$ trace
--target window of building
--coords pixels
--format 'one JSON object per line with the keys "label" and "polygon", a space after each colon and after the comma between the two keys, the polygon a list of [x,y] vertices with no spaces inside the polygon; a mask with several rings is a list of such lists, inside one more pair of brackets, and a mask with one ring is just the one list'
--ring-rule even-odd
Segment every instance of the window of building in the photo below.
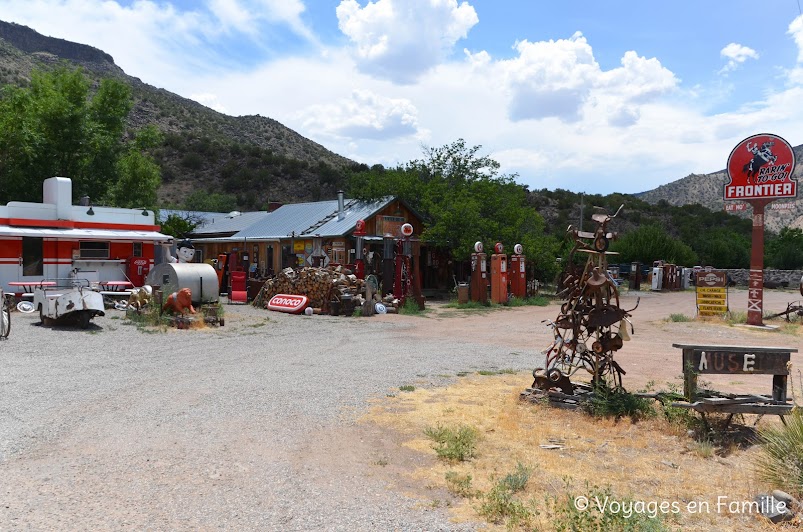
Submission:
{"label": "window of building", "polygon": [[22,242],[23,276],[39,276],[43,275],[43,238],[35,237],[23,237]]}
{"label": "window of building", "polygon": [[109,251],[110,245],[108,241],[83,241],[79,243],[80,259],[109,259]]}
{"label": "window of building", "polygon": [[135,257],[142,257],[142,245],[144,245],[140,242],[136,242],[134,243],[133,244],[133,251],[132,255]]}

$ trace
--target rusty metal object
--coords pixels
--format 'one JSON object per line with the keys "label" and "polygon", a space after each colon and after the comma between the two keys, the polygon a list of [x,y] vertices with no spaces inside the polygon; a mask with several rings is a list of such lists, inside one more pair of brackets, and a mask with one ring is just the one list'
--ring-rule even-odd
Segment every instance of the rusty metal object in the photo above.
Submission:
{"label": "rusty metal object", "polygon": [[[548,391],[552,389],[570,396],[578,385],[569,379],[580,369],[591,374],[592,385],[603,383],[614,388],[622,388],[622,376],[626,373],[613,358],[614,353],[622,348],[625,340],[629,339],[627,329],[632,310],[625,310],[620,307],[618,287],[609,273],[607,267],[608,246],[611,241],[616,239],[616,234],[608,231],[608,223],[622,211],[621,205],[613,216],[600,211],[592,216],[597,228],[592,232],[579,231],[570,226],[567,231],[574,243],[563,273],[560,277],[558,291],[565,300],[556,319],[548,322],[554,333],[554,341],[544,352],[546,359],[545,368],[535,368],[532,388]],[[573,259],[577,253],[587,254],[585,265],[576,265]]]}

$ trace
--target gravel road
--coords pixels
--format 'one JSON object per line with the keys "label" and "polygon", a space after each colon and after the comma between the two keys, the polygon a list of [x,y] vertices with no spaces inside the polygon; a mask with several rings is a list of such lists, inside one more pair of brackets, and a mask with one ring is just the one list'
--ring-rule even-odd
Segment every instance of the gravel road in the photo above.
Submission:
{"label": "gravel road", "polygon": [[[322,316],[291,316],[242,306],[226,305],[226,326],[196,330],[142,331],[125,319],[122,312],[111,310],[85,330],[41,326],[36,315],[13,313],[11,336],[0,344],[0,530],[91,530],[106,529],[203,530],[224,528],[243,530],[450,530],[474,527],[451,523],[446,510],[422,503],[401,475],[393,479],[393,471],[423,458],[400,450],[392,434],[355,422],[374,398],[381,398],[405,384],[443,385],[458,372],[495,368],[532,369],[538,349],[474,341],[475,335],[415,335],[416,319],[391,315],[369,319]],[[446,332],[453,320],[443,320],[439,326]]]}

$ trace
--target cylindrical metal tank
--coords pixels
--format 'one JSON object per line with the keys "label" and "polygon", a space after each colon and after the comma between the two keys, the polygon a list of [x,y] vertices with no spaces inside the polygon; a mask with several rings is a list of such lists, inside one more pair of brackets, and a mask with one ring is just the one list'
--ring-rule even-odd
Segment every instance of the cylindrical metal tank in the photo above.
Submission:
{"label": "cylindrical metal tank", "polygon": [[213,266],[203,263],[159,263],[148,273],[147,284],[154,286],[159,286],[165,295],[183,288],[190,288],[192,295],[192,302],[198,304],[217,303],[219,298],[219,290],[217,273]]}

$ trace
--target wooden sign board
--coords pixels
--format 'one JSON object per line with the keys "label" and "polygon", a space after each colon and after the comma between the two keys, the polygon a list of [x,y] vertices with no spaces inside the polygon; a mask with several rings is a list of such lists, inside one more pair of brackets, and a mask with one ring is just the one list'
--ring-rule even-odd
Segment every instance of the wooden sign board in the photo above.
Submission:
{"label": "wooden sign board", "polygon": [[695,279],[696,291],[696,303],[699,316],[715,316],[724,314],[728,312],[727,281],[727,274],[723,271],[710,270],[697,272]]}
{"label": "wooden sign board", "polygon": [[684,360],[684,364],[690,364],[693,371],[698,374],[756,374],[789,375],[787,365],[790,360],[790,351],[764,352],[754,352],[743,350],[698,350],[692,352],[690,359]]}

